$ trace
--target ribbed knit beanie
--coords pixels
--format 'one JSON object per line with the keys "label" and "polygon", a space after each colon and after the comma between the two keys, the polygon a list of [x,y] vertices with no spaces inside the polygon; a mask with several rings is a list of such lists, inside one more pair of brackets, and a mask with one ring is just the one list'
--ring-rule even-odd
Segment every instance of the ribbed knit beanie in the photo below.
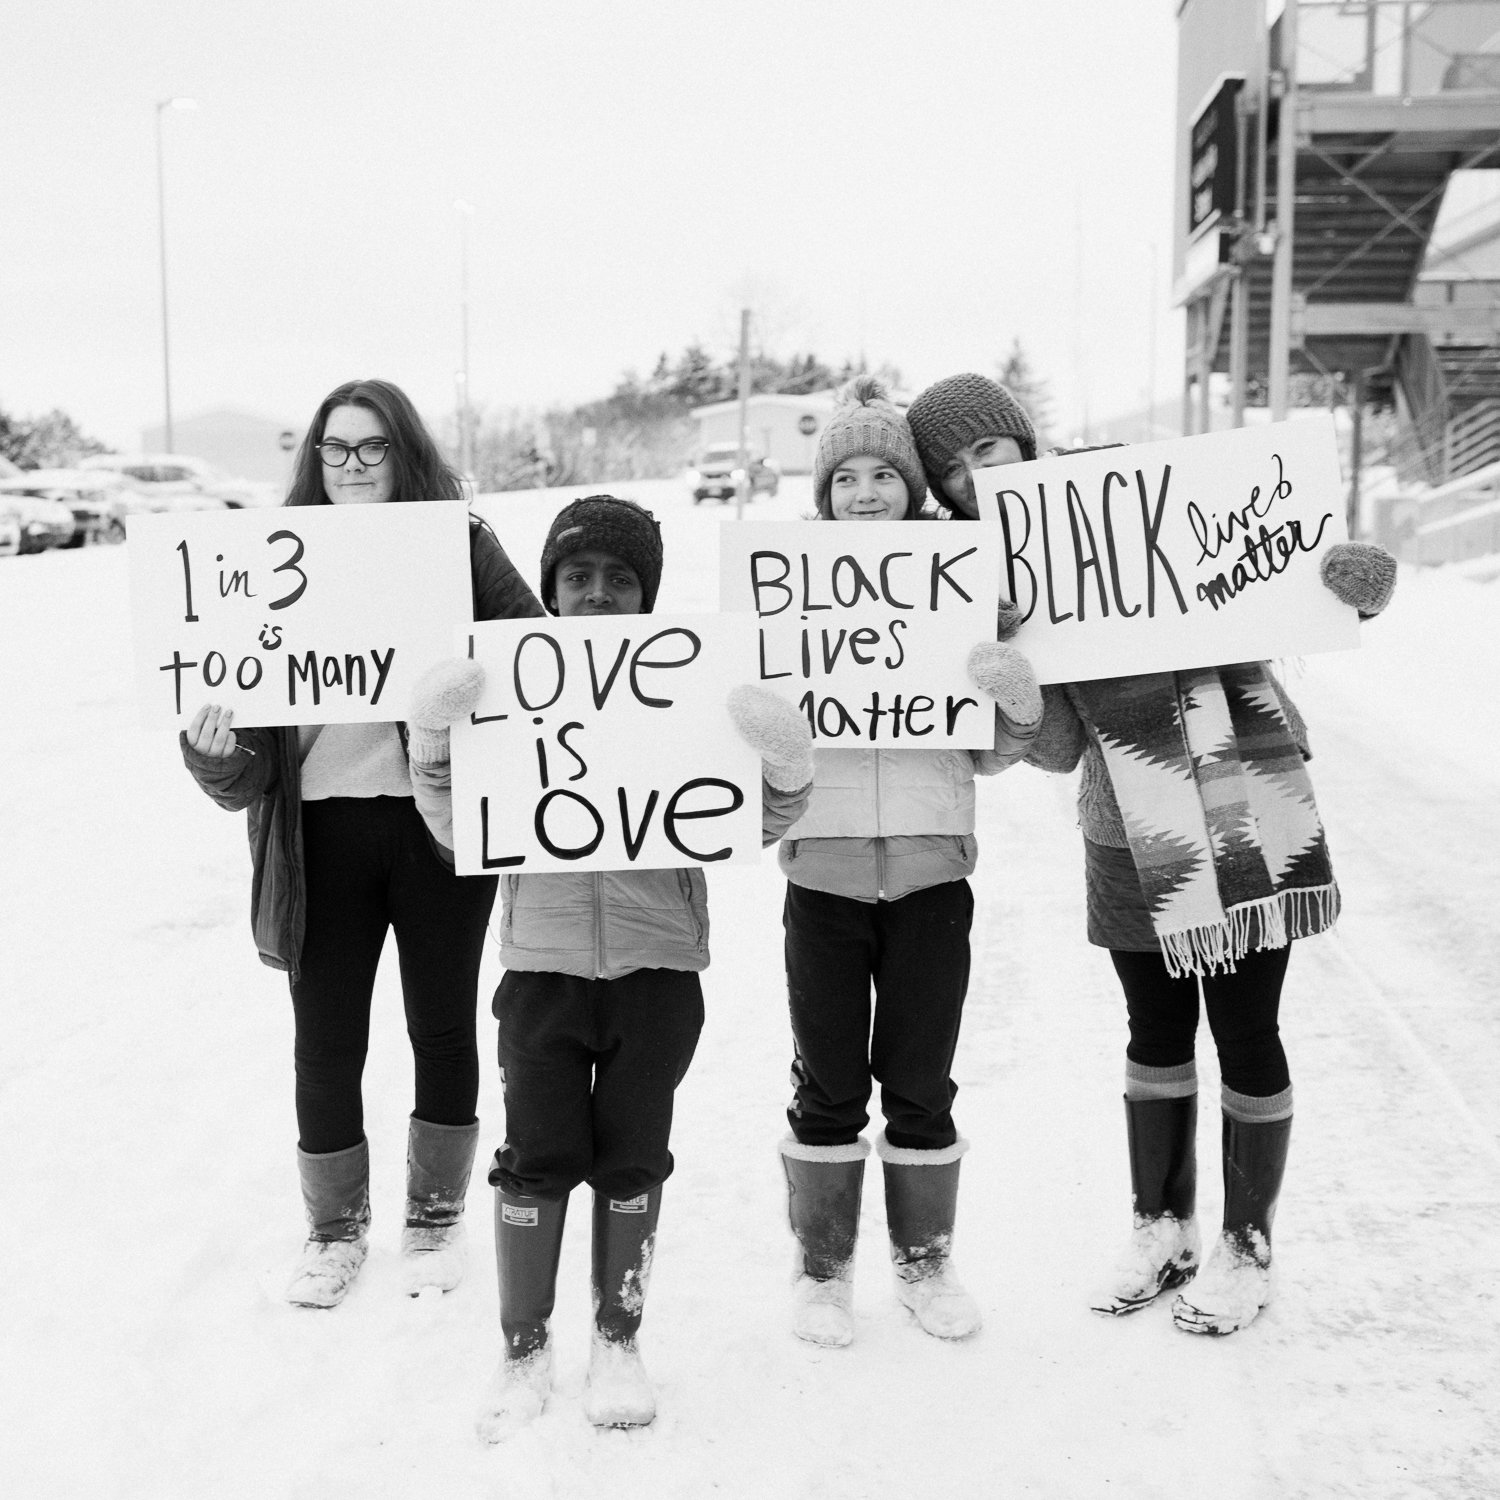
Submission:
{"label": "ribbed knit beanie", "polygon": [[1010,437],[1017,442],[1025,461],[1037,458],[1035,427],[1025,410],[1008,388],[980,374],[965,373],[939,380],[924,391],[911,403],[907,417],[928,483],[939,500],[943,499],[942,479],[949,464],[960,451],[983,436]]}
{"label": "ribbed knit beanie", "polygon": [[653,515],[635,502],[604,494],[583,497],[564,507],[554,519],[545,542],[540,566],[540,596],[549,613],[557,614],[553,573],[559,562],[576,553],[594,549],[620,558],[632,566],[643,589],[642,613],[652,612],[659,586],[663,562],[663,548],[660,527]]}
{"label": "ribbed knit beanie", "polygon": [[815,501],[820,518],[831,518],[830,488],[834,470],[847,458],[864,455],[886,460],[904,477],[908,493],[907,519],[915,518],[926,494],[926,483],[907,419],[889,400],[885,388],[875,376],[857,376],[840,393],[838,407],[818,438],[813,474]]}

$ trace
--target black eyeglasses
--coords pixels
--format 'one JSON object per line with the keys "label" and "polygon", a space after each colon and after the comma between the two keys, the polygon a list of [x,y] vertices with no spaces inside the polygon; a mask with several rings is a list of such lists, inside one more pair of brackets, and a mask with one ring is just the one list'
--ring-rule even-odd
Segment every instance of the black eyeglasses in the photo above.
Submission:
{"label": "black eyeglasses", "polygon": [[390,445],[388,440],[379,439],[364,441],[352,446],[339,441],[327,440],[315,445],[325,466],[342,468],[347,462],[351,452],[357,454],[359,462],[366,467],[375,467],[384,461]]}

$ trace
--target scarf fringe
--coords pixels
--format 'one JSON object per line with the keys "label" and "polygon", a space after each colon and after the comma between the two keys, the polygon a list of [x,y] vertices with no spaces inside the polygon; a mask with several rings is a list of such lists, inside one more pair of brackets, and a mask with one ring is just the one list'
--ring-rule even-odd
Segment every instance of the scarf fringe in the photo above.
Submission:
{"label": "scarf fringe", "polygon": [[1253,920],[1258,922],[1258,951],[1284,947],[1289,941],[1329,930],[1339,917],[1340,899],[1336,883],[1292,889],[1229,908],[1224,920],[1157,936],[1170,976],[1177,977],[1212,975],[1217,969],[1235,973],[1236,961],[1248,953]]}

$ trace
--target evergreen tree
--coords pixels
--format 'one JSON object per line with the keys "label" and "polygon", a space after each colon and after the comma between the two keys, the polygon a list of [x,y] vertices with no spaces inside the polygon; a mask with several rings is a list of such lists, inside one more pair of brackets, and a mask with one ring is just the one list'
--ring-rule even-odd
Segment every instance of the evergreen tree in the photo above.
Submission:
{"label": "evergreen tree", "polygon": [[107,445],[85,434],[67,414],[57,408],[39,417],[19,419],[0,411],[0,453],[22,468],[29,470],[69,466],[86,456],[109,451]]}
{"label": "evergreen tree", "polygon": [[997,380],[1008,388],[1030,417],[1037,431],[1039,451],[1049,444],[1052,424],[1052,399],[1049,382],[1037,374],[1020,340],[1016,337],[1008,354],[997,366]]}

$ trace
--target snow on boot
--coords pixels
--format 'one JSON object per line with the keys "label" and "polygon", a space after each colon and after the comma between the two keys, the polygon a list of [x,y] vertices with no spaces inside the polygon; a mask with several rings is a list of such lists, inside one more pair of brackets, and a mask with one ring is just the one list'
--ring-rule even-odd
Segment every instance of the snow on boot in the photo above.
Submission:
{"label": "snow on boot", "polygon": [[888,1229],[898,1297],[926,1332],[944,1339],[963,1339],[979,1331],[983,1323],[979,1307],[958,1280],[949,1263],[955,1222],[960,1160],[969,1143],[959,1139],[952,1147],[924,1151],[892,1146],[881,1133],[875,1145],[883,1164]]}
{"label": "snow on boot", "polygon": [[549,1344],[544,1344],[527,1355],[515,1359],[503,1358],[491,1382],[476,1417],[476,1432],[482,1441],[492,1444],[504,1442],[540,1415],[550,1392],[552,1373],[552,1351]]}
{"label": "snow on boot", "polygon": [[797,1337],[816,1344],[838,1348],[850,1344],[854,1334],[852,1310],[853,1270],[868,1142],[861,1138],[845,1146],[805,1146],[789,1136],[781,1143],[781,1157],[787,1180],[789,1223],[799,1247],[794,1276],[793,1330]]}
{"label": "snow on boot", "polygon": [[310,1233],[286,1291],[286,1300],[294,1305],[325,1309],[339,1305],[364,1262],[367,1251],[367,1231],[370,1220],[368,1192],[369,1162],[367,1141],[363,1136],[357,1145],[334,1153],[308,1153],[298,1148],[299,1176]]}
{"label": "snow on boot", "polygon": [[1201,1248],[1195,1215],[1197,1097],[1195,1093],[1176,1098],[1125,1100],[1134,1214],[1133,1231],[1109,1282],[1091,1304],[1093,1310],[1105,1315],[1124,1316],[1150,1305],[1160,1294],[1186,1284],[1199,1269]]}
{"label": "snow on boot", "polygon": [[465,1234],[462,1217],[479,1131],[479,1121],[463,1126],[447,1126],[412,1117],[409,1122],[406,1216],[401,1243],[403,1284],[407,1294],[414,1297],[431,1288],[444,1293],[458,1286],[466,1265]]}
{"label": "snow on boot", "polygon": [[649,1425],[656,1415],[655,1397],[636,1344],[649,1282],[662,1192],[660,1183],[645,1193],[623,1201],[596,1192],[593,1205],[592,1282],[595,1325],[583,1403],[586,1416],[595,1426],[628,1427]]}
{"label": "snow on boot", "polygon": [[495,1189],[495,1234],[501,1327],[504,1340],[504,1358],[477,1414],[476,1429],[482,1441],[501,1442],[542,1412],[550,1387],[552,1361],[549,1332],[568,1199],[552,1200],[515,1195]]}
{"label": "snow on boot", "polygon": [[1223,1229],[1204,1268],[1190,1288],[1175,1299],[1172,1312],[1177,1326],[1188,1333],[1223,1336],[1250,1325],[1271,1296],[1271,1229],[1284,1173],[1291,1129],[1291,1118],[1249,1122],[1224,1114],[1223,1159],[1225,1197]]}

